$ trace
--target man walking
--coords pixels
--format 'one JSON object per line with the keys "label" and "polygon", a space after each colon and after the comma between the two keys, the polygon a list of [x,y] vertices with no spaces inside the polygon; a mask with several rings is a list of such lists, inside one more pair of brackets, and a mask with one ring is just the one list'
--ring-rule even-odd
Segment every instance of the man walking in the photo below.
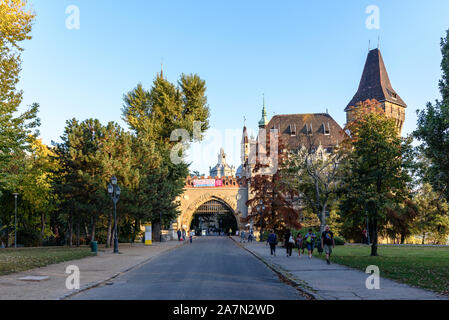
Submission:
{"label": "man walking", "polygon": [[277,236],[274,232],[274,230],[271,230],[271,232],[269,236],[267,241],[270,246],[270,250],[271,254],[272,255],[276,256],[276,250],[277,240]]}
{"label": "man walking", "polygon": [[179,228],[177,232],[178,240],[179,242],[181,238],[181,232]]}
{"label": "man walking", "polygon": [[286,256],[288,257],[292,255],[292,247],[294,243],[293,237],[292,236],[290,230],[287,230],[286,234],[285,235],[284,243],[286,250]]}
{"label": "man walking", "polygon": [[323,247],[324,244],[324,248],[326,255],[326,261],[328,265],[330,264],[330,260],[329,260],[332,253],[332,249],[335,248],[334,234],[330,230],[329,226],[327,224],[325,227],[325,231],[322,233],[321,238],[321,246]]}

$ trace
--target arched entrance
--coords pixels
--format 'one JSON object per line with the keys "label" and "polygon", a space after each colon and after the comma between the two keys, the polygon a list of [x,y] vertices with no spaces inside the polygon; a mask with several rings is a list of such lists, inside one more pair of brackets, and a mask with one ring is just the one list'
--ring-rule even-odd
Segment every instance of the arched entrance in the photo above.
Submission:
{"label": "arched entrance", "polygon": [[226,234],[231,230],[233,235],[238,228],[238,224],[233,211],[226,203],[217,198],[213,198],[199,206],[193,214],[190,226],[190,230],[195,230],[195,234],[199,236],[212,235],[222,235]]}

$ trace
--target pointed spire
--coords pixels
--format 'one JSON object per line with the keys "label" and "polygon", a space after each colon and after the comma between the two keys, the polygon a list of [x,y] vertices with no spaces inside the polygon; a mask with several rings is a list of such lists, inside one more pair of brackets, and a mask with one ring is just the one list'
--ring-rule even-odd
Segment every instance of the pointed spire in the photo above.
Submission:
{"label": "pointed spire", "polygon": [[350,107],[356,106],[360,102],[366,101],[368,99],[375,99],[379,102],[387,101],[406,107],[406,104],[395,91],[392,87],[380,50],[376,48],[369,51],[359,86],[358,90],[344,111],[348,111]]}
{"label": "pointed spire", "polygon": [[260,121],[259,122],[259,128],[263,128],[268,124],[267,117],[267,113],[265,103],[265,97],[263,93],[263,102],[262,117]]}

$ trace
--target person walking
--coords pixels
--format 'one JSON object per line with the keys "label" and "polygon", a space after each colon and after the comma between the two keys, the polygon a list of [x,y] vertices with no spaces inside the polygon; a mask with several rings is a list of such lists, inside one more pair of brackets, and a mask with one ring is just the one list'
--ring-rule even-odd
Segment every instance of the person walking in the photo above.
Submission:
{"label": "person walking", "polygon": [[240,239],[241,237],[240,242],[241,243],[245,243],[245,232],[243,229],[240,234]]}
{"label": "person walking", "polygon": [[326,254],[326,261],[329,266],[330,262],[330,257],[332,253],[332,249],[335,248],[334,234],[333,233],[330,229],[328,225],[325,226],[325,231],[322,233],[321,238],[321,242],[322,248],[324,244],[324,250]]}
{"label": "person walking", "polygon": [[179,228],[177,232],[178,240],[179,241],[181,241],[181,234],[182,236],[181,231]]}
{"label": "person walking", "polygon": [[299,231],[296,239],[296,243],[298,250],[298,255],[301,256],[301,249],[303,254],[304,254],[303,241],[302,235]]}
{"label": "person walking", "polygon": [[313,258],[312,257],[313,252],[315,244],[316,235],[313,232],[311,228],[310,228],[304,238],[308,252],[309,259]]}
{"label": "person walking", "polygon": [[367,237],[367,231],[365,227],[362,232],[363,244],[368,244]]}
{"label": "person walking", "polygon": [[292,255],[292,247],[294,243],[294,240],[292,235],[291,234],[290,230],[287,230],[286,235],[285,233],[284,245],[286,249],[286,256],[288,257]]}
{"label": "person walking", "polygon": [[271,232],[269,236],[268,237],[267,243],[270,245],[270,249],[271,255],[277,256],[276,255],[276,246],[278,242],[277,240],[277,236],[274,232],[274,230],[271,230]]}

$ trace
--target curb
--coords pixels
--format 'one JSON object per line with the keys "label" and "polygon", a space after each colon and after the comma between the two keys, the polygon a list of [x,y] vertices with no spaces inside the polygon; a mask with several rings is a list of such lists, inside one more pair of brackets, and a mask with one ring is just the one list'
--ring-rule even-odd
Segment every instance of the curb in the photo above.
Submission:
{"label": "curb", "polygon": [[312,288],[305,288],[305,283],[300,283],[286,272],[280,268],[273,265],[268,262],[260,256],[242,245],[233,238],[229,237],[235,244],[245,250],[251,254],[263,263],[272,271],[277,275],[282,282],[287,284],[291,286],[301,293],[307,300],[324,300],[319,296],[314,292]]}
{"label": "curb", "polygon": [[106,279],[97,281],[95,282],[89,283],[77,290],[64,295],[55,300],[66,300],[80,293],[91,289],[99,286],[124,274],[143,265],[147,263],[154,258],[171,251],[179,248],[187,244],[185,240],[184,242],[180,244],[161,252],[160,252],[153,256],[132,266],[120,271],[117,273]]}

